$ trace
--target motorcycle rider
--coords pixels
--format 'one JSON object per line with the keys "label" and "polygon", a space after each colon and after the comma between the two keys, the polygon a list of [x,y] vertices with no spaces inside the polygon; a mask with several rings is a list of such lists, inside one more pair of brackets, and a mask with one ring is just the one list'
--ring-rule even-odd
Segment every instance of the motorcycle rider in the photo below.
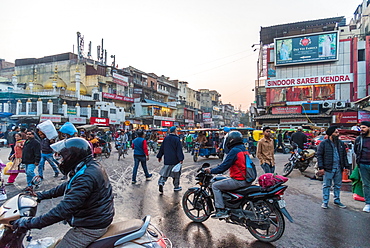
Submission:
{"label": "motorcycle rider", "polygon": [[225,144],[229,150],[229,152],[223,162],[215,168],[206,168],[205,171],[206,173],[217,174],[222,173],[230,169],[230,178],[224,179],[213,183],[212,188],[214,195],[215,204],[216,210],[216,214],[211,217],[214,218],[219,218],[217,219],[226,218],[229,216],[228,212],[225,208],[222,196],[222,191],[228,191],[239,188],[248,186],[252,183],[247,182],[245,177],[242,173],[246,171],[245,164],[236,163],[237,159],[237,154],[240,152],[246,151],[243,141],[242,134],[238,131],[232,131],[228,133],[227,141],[226,139]]}
{"label": "motorcycle rider", "polygon": [[293,133],[291,137],[291,141],[293,144],[293,142],[297,144],[299,149],[303,150],[304,148],[304,143],[307,143],[307,137],[303,132],[302,133],[303,129],[302,127],[298,127],[297,130],[297,132]]}
{"label": "motorcycle rider", "polygon": [[51,148],[62,156],[63,160],[58,166],[61,172],[65,175],[69,175],[70,179],[62,184],[50,190],[36,193],[37,201],[64,196],[59,204],[44,215],[32,218],[21,218],[13,222],[13,229],[19,228],[30,229],[36,228],[40,229],[61,221],[67,221],[72,228],[65,234],[63,238],[55,247],[58,248],[67,247],[71,248],[74,247],[78,248],[85,247],[105,234],[113,219],[114,212],[112,188],[104,168],[94,161],[92,157],[92,152],[89,143],[84,139],[75,137],[57,142],[51,145]]}

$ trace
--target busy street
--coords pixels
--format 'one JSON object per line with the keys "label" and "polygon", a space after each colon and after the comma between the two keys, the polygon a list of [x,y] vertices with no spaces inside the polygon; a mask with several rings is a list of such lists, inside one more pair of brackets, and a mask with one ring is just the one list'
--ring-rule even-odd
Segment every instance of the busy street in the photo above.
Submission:
{"label": "busy street", "polygon": [[[216,158],[211,159],[201,158],[194,164],[191,154],[186,153],[181,178],[182,191],[173,192],[172,180],[168,180],[164,188],[164,194],[160,195],[158,189],[158,181],[161,164],[157,160],[154,153],[151,153],[148,163],[148,168],[153,177],[152,181],[146,181],[142,169],[138,170],[138,184],[132,185],[131,180],[133,164],[132,150],[130,148],[129,155],[118,162],[118,154],[115,149],[109,158],[103,158],[101,162],[108,172],[114,191],[115,216],[114,222],[131,219],[140,219],[147,215],[151,215],[153,223],[162,230],[173,243],[173,247],[183,248],[192,247],[231,247],[235,248],[252,247],[361,247],[368,242],[368,234],[367,229],[369,217],[366,213],[361,212],[363,204],[352,199],[351,183],[343,184],[341,195],[342,202],[347,205],[347,209],[341,209],[335,206],[330,202],[328,210],[321,209],[322,185],[321,181],[309,179],[314,175],[313,168],[309,168],[302,175],[298,170],[294,170],[289,176],[288,187],[285,197],[287,208],[294,220],[294,224],[286,221],[286,227],[283,237],[276,242],[270,244],[257,241],[244,227],[228,224],[224,221],[215,220],[211,218],[202,223],[196,223],[187,218],[182,208],[181,199],[187,188],[196,186],[194,177],[199,166],[206,162],[210,163],[212,167],[220,164],[221,160]],[[70,226],[60,223],[40,230],[32,230],[32,238],[54,237],[61,238]],[[61,176],[54,178],[51,166],[45,165],[45,179],[38,190],[46,190],[62,183]],[[7,196],[9,198],[21,192],[26,185],[24,174],[20,174],[14,185],[6,186]],[[60,199],[42,201],[39,206],[37,215],[42,215],[58,204]],[[277,173],[282,173],[283,166],[291,155],[276,153]],[[5,161],[10,150],[9,148],[0,148],[0,158]],[[259,176],[264,172],[257,166]],[[259,165],[257,158],[253,158],[254,164]]]}

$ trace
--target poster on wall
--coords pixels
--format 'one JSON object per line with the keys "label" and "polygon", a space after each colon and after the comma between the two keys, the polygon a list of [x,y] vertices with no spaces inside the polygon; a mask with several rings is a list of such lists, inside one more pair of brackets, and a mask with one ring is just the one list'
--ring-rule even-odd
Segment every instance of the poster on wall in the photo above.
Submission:
{"label": "poster on wall", "polygon": [[331,31],[333,32],[328,32],[295,36],[280,38],[276,38],[274,42],[275,46],[275,65],[277,66],[293,64],[308,63],[312,63],[332,61],[338,60],[338,53],[339,37],[337,31]]}
{"label": "poster on wall", "polygon": [[370,112],[366,111],[358,111],[358,123],[362,122],[363,121],[370,121]]}

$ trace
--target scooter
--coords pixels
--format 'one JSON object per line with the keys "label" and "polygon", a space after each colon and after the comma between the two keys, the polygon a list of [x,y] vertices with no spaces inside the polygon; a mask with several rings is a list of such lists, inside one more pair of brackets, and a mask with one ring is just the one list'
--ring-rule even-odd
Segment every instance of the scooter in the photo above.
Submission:
{"label": "scooter", "polygon": [[[142,220],[136,219],[115,223],[110,225],[107,232],[100,238],[89,245],[88,248],[109,248],[113,247],[126,248],[138,248],[142,247],[151,248],[171,248],[172,244],[170,240],[164,236],[164,235],[160,230],[150,223],[150,216],[145,216]],[[19,194],[6,201],[0,208],[0,247],[19,248],[23,248],[23,241],[27,234],[27,241],[31,240],[30,232],[27,230],[18,228],[18,229],[13,230],[12,223],[19,218],[32,217],[36,215],[38,202],[37,204],[36,198],[27,194]],[[58,241],[53,238],[45,238],[43,239],[31,241],[27,247],[54,247]]]}

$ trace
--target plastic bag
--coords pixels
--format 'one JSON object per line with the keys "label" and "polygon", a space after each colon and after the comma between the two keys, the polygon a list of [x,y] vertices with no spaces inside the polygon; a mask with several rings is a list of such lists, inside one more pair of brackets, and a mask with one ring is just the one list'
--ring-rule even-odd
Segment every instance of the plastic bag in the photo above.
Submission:
{"label": "plastic bag", "polygon": [[179,163],[177,164],[172,168],[172,172],[179,172],[181,169],[182,165],[183,164]]}
{"label": "plastic bag", "polygon": [[73,135],[78,132],[75,126],[71,123],[69,122],[67,122],[58,130],[62,133],[67,134],[71,136],[75,136]]}
{"label": "plastic bag", "polygon": [[52,139],[56,139],[54,138],[58,137],[58,134],[53,123],[49,120],[47,120],[37,125],[37,128],[42,131],[49,140]]}

